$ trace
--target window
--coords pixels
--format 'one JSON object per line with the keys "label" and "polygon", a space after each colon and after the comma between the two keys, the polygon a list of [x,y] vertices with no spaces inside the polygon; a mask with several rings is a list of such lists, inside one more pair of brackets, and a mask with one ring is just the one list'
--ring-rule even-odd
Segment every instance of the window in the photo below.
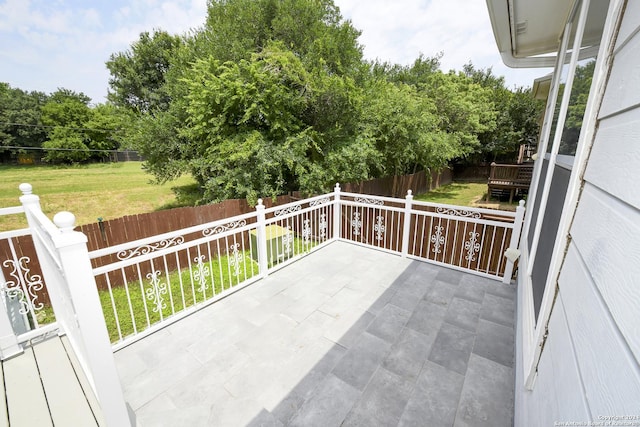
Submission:
{"label": "window", "polygon": [[[525,224],[523,250],[527,254],[526,271],[521,271],[524,288],[523,327],[524,362],[526,383],[528,387],[532,387],[536,368],[544,340],[546,324],[549,317],[555,294],[557,275],[556,259],[562,259],[560,254],[566,245],[566,237],[568,226],[565,200],[568,188],[574,188],[579,180],[573,170],[574,159],[581,140],[585,112],[597,63],[595,55],[599,41],[591,35],[597,32],[602,36],[607,12],[602,13],[603,2],[607,11],[609,2],[583,0],[577,1],[566,25],[558,52],[556,69],[552,82],[542,131]],[[590,33],[583,39],[586,27]]]}

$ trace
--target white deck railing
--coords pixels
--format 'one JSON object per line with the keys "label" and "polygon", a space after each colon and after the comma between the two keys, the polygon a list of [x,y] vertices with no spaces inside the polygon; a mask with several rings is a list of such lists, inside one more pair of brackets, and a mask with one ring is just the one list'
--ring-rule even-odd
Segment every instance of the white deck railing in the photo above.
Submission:
{"label": "white deck railing", "polygon": [[176,321],[195,310],[218,300],[256,281],[270,273],[321,247],[333,240],[333,205],[331,196],[319,196],[302,201],[265,209],[260,200],[254,212],[89,252],[89,257],[94,264],[93,273],[101,292],[103,309],[114,348],[118,349],[170,322]]}
{"label": "white deck railing", "polygon": [[[158,329],[259,279],[334,240],[341,240],[499,280],[510,281],[514,264],[503,256],[506,249],[517,247],[524,210],[522,204],[515,212],[463,207],[414,201],[410,193],[403,199],[340,192],[338,184],[334,192],[265,210],[261,200],[254,212],[89,252],[93,275],[97,284],[111,342],[117,349]],[[13,258],[4,262],[14,265],[12,281],[0,276],[0,289],[4,297],[6,312],[12,317],[14,331],[16,309],[6,302],[19,301],[20,323],[27,323],[34,331],[17,331],[18,344],[58,326],[57,322],[40,330],[36,314],[44,305],[34,297],[44,282],[41,277],[29,273],[28,260],[22,258],[13,250]],[[30,229],[0,233],[13,249],[12,238],[31,233],[45,268],[49,263],[52,273],[47,282],[58,280],[53,273],[62,270],[62,261],[51,237],[60,231],[39,209],[29,209]],[[58,312],[62,312],[69,297],[64,287],[54,290],[50,297],[60,299]],[[26,212],[24,207],[0,209],[0,214],[18,214]],[[9,339],[3,352],[17,351],[15,345]]]}
{"label": "white deck railing", "polygon": [[[108,426],[127,426],[131,425],[115,365],[110,342],[86,246],[87,239],[84,234],[73,231],[75,219],[69,212],[62,212],[56,215],[53,222],[42,213],[38,196],[32,194],[32,187],[27,184],[20,185],[22,207],[5,209],[1,213],[14,214],[25,213],[42,275],[37,286],[44,280],[56,320],[55,326],[61,334],[66,334],[73,350],[97,398]],[[24,341],[42,338],[52,327],[41,327],[22,334],[11,322],[9,316],[11,310],[6,302],[17,296],[24,316],[37,325],[35,297],[38,290],[34,288],[34,282],[38,282],[34,276],[29,276],[29,269],[25,267],[27,261],[17,256],[14,251],[13,257],[7,261],[15,263],[15,281],[8,281],[2,276],[4,310],[0,310],[1,349],[3,358],[20,353]],[[10,239],[25,234],[20,230],[16,232],[4,232],[2,237],[9,237],[9,245],[13,244]]]}
{"label": "white deck railing", "polygon": [[344,193],[336,186],[335,192],[267,209],[259,202],[254,212],[93,251],[89,253],[114,349],[118,349],[157,330],[262,278],[274,271],[335,240],[345,241],[499,280],[510,281],[514,264],[503,256],[505,249],[517,246],[524,210],[522,205],[514,212],[462,207],[413,201],[411,193],[404,199]]}
{"label": "white deck railing", "polygon": [[[21,247],[17,240],[30,237],[32,231],[28,228],[0,232],[0,242],[4,247],[4,253],[8,250],[7,257],[0,260],[0,306],[5,309],[0,311],[0,355],[3,359],[22,352],[22,344],[35,337],[57,330],[57,324],[53,320],[49,308],[49,301],[42,298],[44,283],[42,276],[38,270],[38,259],[34,260],[20,252]],[[19,215],[24,217],[25,211],[23,206],[0,208],[0,216]],[[46,311],[49,318],[42,321],[42,316]]]}
{"label": "white deck railing", "polygon": [[[524,202],[513,212],[471,208],[414,201],[410,191],[405,199],[400,199],[341,192],[339,185],[331,193],[267,209],[259,202],[254,212],[89,252],[86,247],[86,236],[73,230],[73,216],[68,213],[57,214],[53,223],[41,212],[38,197],[31,194],[31,186],[23,184],[22,207],[5,209],[1,213],[25,213],[59,328],[68,335],[108,417],[107,407],[112,406],[113,417],[123,417],[126,412],[119,389],[111,352],[143,337],[266,276],[272,272],[336,240],[345,241],[507,282],[511,280],[514,264],[504,256],[506,248],[517,249],[524,215]],[[7,317],[7,309],[0,312],[0,348],[4,354],[20,350],[20,343]],[[29,296],[28,279],[14,285],[0,276],[5,296],[10,289],[20,289]],[[128,425],[119,418],[116,425]],[[26,311],[34,316],[33,306]]]}

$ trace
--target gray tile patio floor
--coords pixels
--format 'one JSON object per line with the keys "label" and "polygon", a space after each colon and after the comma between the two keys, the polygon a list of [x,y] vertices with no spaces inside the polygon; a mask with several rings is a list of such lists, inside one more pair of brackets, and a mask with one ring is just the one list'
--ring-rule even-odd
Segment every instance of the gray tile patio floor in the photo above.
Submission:
{"label": "gray tile patio floor", "polygon": [[336,242],[246,288],[114,354],[127,399],[142,426],[489,426],[512,426],[513,398],[514,286],[348,244]]}

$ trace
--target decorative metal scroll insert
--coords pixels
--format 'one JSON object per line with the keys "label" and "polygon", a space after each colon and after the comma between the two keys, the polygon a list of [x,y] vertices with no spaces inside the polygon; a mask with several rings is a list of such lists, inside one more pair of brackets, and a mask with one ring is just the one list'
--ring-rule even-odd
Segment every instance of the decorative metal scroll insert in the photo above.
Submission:
{"label": "decorative metal scroll insert", "polygon": [[440,214],[456,216],[471,218],[480,219],[481,215],[480,213],[467,210],[462,210],[450,208],[436,207],[436,213]]}
{"label": "decorative metal scroll insert", "polygon": [[299,211],[301,210],[301,206],[299,205],[294,205],[289,207],[275,211],[274,216],[280,216]]}
{"label": "decorative metal scroll insert", "polygon": [[30,257],[24,256],[16,260],[5,260],[2,264],[6,267],[11,267],[12,271],[8,274],[15,280],[7,280],[4,285],[0,290],[8,299],[17,299],[20,303],[19,313],[24,315],[30,312],[34,313],[42,309],[45,305],[41,302],[37,302],[38,298],[37,292],[42,290],[44,286],[41,275],[31,274],[31,269],[27,266],[30,262]]}
{"label": "decorative metal scroll insert", "polygon": [[230,230],[242,227],[247,225],[246,219],[242,219],[224,224],[218,225],[214,227],[203,230],[202,233],[205,236],[210,236],[224,232]]}
{"label": "decorative metal scroll insert", "polygon": [[309,206],[313,207],[318,206],[325,204],[330,203],[330,198],[326,197],[327,198],[324,198],[312,201],[309,204]]}
{"label": "decorative metal scroll insert", "polygon": [[368,198],[360,197],[355,197],[354,200],[355,202],[381,206],[384,205],[384,202],[380,200]]}
{"label": "decorative metal scroll insert", "polygon": [[126,260],[136,256],[139,256],[178,245],[184,243],[184,236],[178,236],[173,238],[160,241],[155,243],[143,245],[133,249],[129,249],[118,252],[117,256],[119,260]]}
{"label": "decorative metal scroll insert", "polygon": [[480,248],[480,244],[477,240],[479,236],[479,232],[469,232],[470,239],[464,243],[464,247],[467,254],[465,257],[466,260],[470,262],[475,261],[475,257],[474,253],[479,252]]}
{"label": "decorative metal scroll insert", "polygon": [[444,227],[442,226],[436,226],[435,228],[435,232],[431,237],[430,241],[434,243],[433,252],[436,254],[442,253],[441,252],[440,246],[444,246],[445,240],[443,233]]}

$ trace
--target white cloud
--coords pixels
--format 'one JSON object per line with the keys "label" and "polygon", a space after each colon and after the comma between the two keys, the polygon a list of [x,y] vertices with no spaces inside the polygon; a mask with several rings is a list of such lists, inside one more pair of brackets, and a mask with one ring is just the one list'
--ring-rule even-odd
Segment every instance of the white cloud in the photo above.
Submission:
{"label": "white cloud", "polygon": [[[140,33],[158,28],[174,33],[184,33],[203,24],[206,18],[206,0],[85,0],[81,1],[59,0],[0,0],[0,37],[2,44],[0,51],[0,81],[27,90],[55,91],[58,86],[84,92],[96,102],[103,102],[107,92],[109,75],[104,64],[111,54],[126,50],[137,40]],[[493,67],[496,74],[506,74],[508,84],[529,85],[534,77],[545,74],[548,70],[514,71],[506,68],[500,60],[491,30],[485,3],[481,0],[406,0],[400,1],[378,0],[335,0],[344,17],[352,19],[354,26],[363,32],[360,40],[367,58],[409,64],[421,53],[430,57],[443,50],[445,54],[441,64],[443,69],[461,69],[462,65],[470,60],[478,67]]]}
{"label": "white cloud", "polygon": [[183,33],[204,23],[206,16],[206,0],[138,0],[134,1],[116,0],[105,2],[98,0],[80,2],[80,7],[65,0],[54,1],[42,0],[0,0],[0,37],[3,41],[3,47],[0,51],[0,80],[23,89],[50,92],[62,87],[84,92],[96,102],[104,102],[107,91],[109,74],[104,63],[111,54],[128,49],[132,43],[138,39],[140,32],[161,29],[174,33]]}
{"label": "white cloud", "polygon": [[407,65],[413,62],[421,52],[430,58],[440,52],[445,52],[441,62],[443,70],[455,69],[460,71],[463,65],[470,61],[477,67],[492,67],[495,74],[505,76],[507,85],[531,85],[534,78],[546,74],[550,70],[515,70],[507,68],[501,61],[493,35],[485,2],[480,0],[408,0],[392,2],[385,0],[335,0],[344,17],[351,19],[355,27],[362,31],[360,42],[365,46],[364,53],[366,58],[392,62]]}

